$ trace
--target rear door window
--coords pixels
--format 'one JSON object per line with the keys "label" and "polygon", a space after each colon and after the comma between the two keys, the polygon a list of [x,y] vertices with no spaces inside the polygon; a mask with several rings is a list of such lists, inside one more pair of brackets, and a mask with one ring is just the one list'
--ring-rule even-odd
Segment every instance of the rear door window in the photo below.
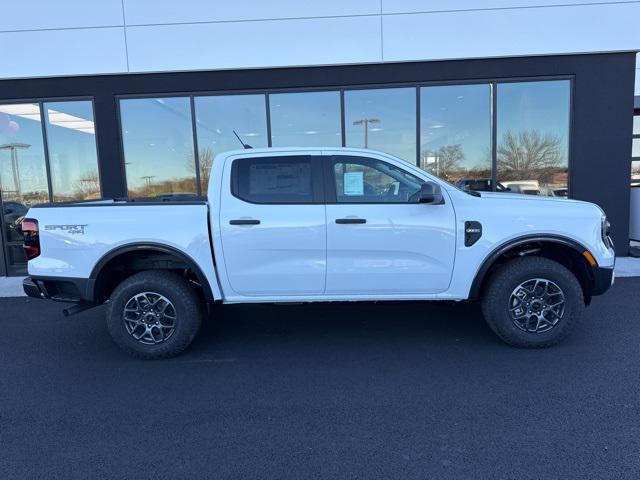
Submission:
{"label": "rear door window", "polygon": [[315,165],[312,156],[286,156],[282,157],[260,157],[235,160],[232,167],[231,187],[233,195],[247,202],[265,204],[306,204],[318,202],[320,192],[316,185]]}

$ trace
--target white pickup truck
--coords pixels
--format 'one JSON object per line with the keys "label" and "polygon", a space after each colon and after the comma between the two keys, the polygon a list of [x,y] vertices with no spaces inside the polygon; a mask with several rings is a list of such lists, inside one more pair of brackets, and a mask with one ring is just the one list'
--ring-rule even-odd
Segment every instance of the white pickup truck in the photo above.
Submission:
{"label": "white pickup truck", "polygon": [[614,252],[605,215],[598,206],[586,202],[505,193],[465,192],[397,158],[369,150],[337,148],[271,148],[233,151],[216,156],[210,175],[207,199],[179,195],[149,200],[106,200],[31,207],[22,224],[29,272],[23,287],[29,296],[73,303],[65,312],[70,314],[107,302],[107,326],[115,342],[129,353],[142,358],[170,357],[184,350],[194,338],[212,303],[420,300],[439,301],[481,300],[485,319],[496,334],[511,345],[544,348],[566,337],[594,295],[602,294],[613,284]]}

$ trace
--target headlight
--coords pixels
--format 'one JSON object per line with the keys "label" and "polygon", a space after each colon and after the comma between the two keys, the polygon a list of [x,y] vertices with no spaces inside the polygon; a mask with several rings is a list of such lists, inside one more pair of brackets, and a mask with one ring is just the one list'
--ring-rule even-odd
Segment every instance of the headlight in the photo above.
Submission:
{"label": "headlight", "polygon": [[601,219],[601,234],[603,243],[607,246],[611,248],[613,248],[613,244],[610,238],[610,229],[611,225],[604,214]]}

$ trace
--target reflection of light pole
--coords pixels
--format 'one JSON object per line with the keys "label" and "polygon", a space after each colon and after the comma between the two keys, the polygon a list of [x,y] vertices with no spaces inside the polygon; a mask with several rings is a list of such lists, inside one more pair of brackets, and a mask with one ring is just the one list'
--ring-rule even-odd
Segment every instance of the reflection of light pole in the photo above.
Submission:
{"label": "reflection of light pole", "polygon": [[151,179],[156,177],[152,175],[149,175],[145,176],[139,177],[144,180],[145,180],[146,184],[146,186],[148,189],[151,185]]}
{"label": "reflection of light pole", "polygon": [[373,124],[380,123],[380,120],[376,118],[371,118],[369,119],[360,119],[353,122],[353,125],[364,125],[364,148],[368,148],[368,135],[369,127],[368,129],[369,124]]}
{"label": "reflection of light pole", "polygon": [[21,189],[19,169],[17,154],[17,149],[26,149],[30,147],[30,144],[20,143],[14,142],[16,143],[12,143],[0,145],[0,150],[5,149],[10,150],[12,169],[13,176],[15,189],[18,196],[21,197]]}

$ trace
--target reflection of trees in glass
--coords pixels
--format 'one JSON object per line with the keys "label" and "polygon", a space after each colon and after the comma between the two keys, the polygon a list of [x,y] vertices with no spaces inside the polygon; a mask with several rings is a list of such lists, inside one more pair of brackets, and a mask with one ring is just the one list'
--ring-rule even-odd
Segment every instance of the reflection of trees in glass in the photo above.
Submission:
{"label": "reflection of trees in glass", "polygon": [[[75,200],[96,199],[100,197],[100,189],[99,176],[97,170],[90,170],[81,175],[79,179],[74,184],[74,195],[69,197],[68,200],[77,199]],[[56,201],[65,200],[62,195],[56,195]]]}
{"label": "reflection of trees in glass", "polygon": [[509,131],[505,132],[497,148],[497,165],[501,181],[527,179],[535,179],[545,183],[552,183],[554,174],[566,169],[566,158],[561,137],[550,133],[543,133],[537,130],[523,130],[516,133]]}
{"label": "reflection of trees in glass", "polygon": [[[201,190],[202,194],[206,195],[209,182],[210,174],[211,169],[214,157],[214,153],[210,147],[205,148],[200,150],[198,155],[199,157],[199,170]],[[191,155],[187,156],[185,164],[187,169],[195,175],[196,171],[196,166]]]}
{"label": "reflection of trees in glass", "polygon": [[466,157],[462,144],[449,144],[441,147],[435,150],[426,150],[422,152],[421,168],[447,181],[452,182],[464,178],[487,178],[491,176],[490,169],[478,167],[470,168],[464,166]]}
{"label": "reflection of trees in glass", "polygon": [[129,191],[129,196],[134,197],[151,197],[165,194],[180,193],[196,193],[195,182],[195,177],[185,177],[177,179],[172,179],[160,181],[153,181],[154,176],[146,176],[145,184],[134,189],[130,188]]}
{"label": "reflection of trees in glass", "polygon": [[195,178],[195,165],[193,152],[188,152],[185,156],[186,159],[185,164],[187,170],[194,173],[191,175],[178,178],[173,178],[162,180],[157,180],[157,176],[151,172],[147,175],[139,177],[142,184],[134,188],[129,187],[128,192],[129,197],[151,197],[166,194],[180,193],[197,194]]}
{"label": "reflection of trees in glass", "polygon": [[423,154],[423,158],[433,159],[425,165],[427,170],[439,177],[445,179],[451,178],[454,173],[461,171],[461,163],[465,160],[465,155],[461,145],[459,144],[453,145],[445,145],[434,151],[428,151]]}
{"label": "reflection of trees in glass", "polygon": [[202,193],[206,195],[207,190],[209,182],[210,174],[211,169],[214,157],[212,150],[209,148],[205,148],[203,151],[199,152],[199,156],[200,180]]}

